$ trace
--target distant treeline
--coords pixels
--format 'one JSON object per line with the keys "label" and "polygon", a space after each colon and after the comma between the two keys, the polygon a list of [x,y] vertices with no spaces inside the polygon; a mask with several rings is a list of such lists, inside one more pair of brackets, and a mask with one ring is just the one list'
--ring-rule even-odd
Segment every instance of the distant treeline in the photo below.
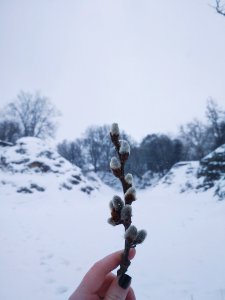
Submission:
{"label": "distant treeline", "polygon": [[[123,138],[129,141],[131,146],[131,155],[126,167],[136,176],[141,177],[147,171],[163,174],[169,170],[174,163],[181,161],[199,160],[219,146],[225,143],[225,110],[219,107],[213,99],[208,99],[205,110],[206,122],[204,123],[196,119],[189,123],[181,126],[176,137],[172,137],[168,135],[155,133],[146,135],[139,144],[124,132],[122,133]],[[13,143],[20,137],[29,136],[44,138],[54,135],[57,129],[55,118],[60,114],[54,106],[46,97],[42,96],[38,93],[31,94],[31,93],[20,92],[15,100],[7,105],[0,113],[0,140]],[[81,138],[76,138],[72,141],[65,140],[58,144],[58,152],[65,158],[82,169],[86,171],[92,170],[96,172],[101,171],[109,171],[109,161],[113,154],[113,148],[109,136],[110,125],[90,126]],[[151,132],[151,127],[148,131]]]}
{"label": "distant treeline", "polygon": [[[174,163],[181,161],[199,160],[219,146],[225,143],[225,111],[221,109],[213,99],[208,99],[205,112],[206,114],[207,123],[205,124],[196,119],[189,123],[180,127],[179,133],[175,139],[165,134],[150,134],[143,138],[139,145],[123,131],[123,137],[130,142],[131,148],[131,154],[127,166],[130,172],[140,178],[145,172],[150,171],[162,174],[166,173]],[[72,163],[84,170],[105,171],[109,171],[109,161],[113,154],[113,148],[109,136],[109,131],[110,127],[107,124],[102,126],[93,126],[87,129],[83,137],[72,141],[65,140],[58,145],[58,152]]]}

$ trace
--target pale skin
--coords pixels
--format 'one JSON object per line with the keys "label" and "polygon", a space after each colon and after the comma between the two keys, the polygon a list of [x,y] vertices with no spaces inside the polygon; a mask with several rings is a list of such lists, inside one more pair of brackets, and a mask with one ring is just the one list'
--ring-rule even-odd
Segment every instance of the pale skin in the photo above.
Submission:
{"label": "pale skin", "polygon": [[[101,299],[108,300],[135,300],[136,298],[134,292],[130,286],[125,289],[120,287],[118,284],[118,277],[111,272],[119,266],[121,259],[122,251],[118,251],[107,256],[95,263],[91,268],[86,274],[80,284],[74,292],[70,297],[69,300],[97,300]],[[129,255],[129,259],[132,259],[135,255],[135,249],[131,249]]]}

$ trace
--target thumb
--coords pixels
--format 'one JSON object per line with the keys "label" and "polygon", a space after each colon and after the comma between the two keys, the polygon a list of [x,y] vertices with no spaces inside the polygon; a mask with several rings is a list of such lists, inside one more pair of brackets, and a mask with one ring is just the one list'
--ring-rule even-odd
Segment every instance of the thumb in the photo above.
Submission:
{"label": "thumb", "polygon": [[117,299],[118,300],[125,300],[127,295],[129,291],[129,287],[131,283],[131,278],[129,275],[125,274],[123,274],[123,275],[114,279],[107,292],[104,299],[107,300]]}

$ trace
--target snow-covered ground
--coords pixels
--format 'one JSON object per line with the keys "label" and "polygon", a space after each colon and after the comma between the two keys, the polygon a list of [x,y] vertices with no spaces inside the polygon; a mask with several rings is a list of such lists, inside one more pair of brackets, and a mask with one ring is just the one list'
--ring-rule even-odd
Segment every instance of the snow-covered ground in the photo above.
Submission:
{"label": "snow-covered ground", "polygon": [[[88,178],[82,174],[81,170],[64,159],[52,148],[39,139],[31,138],[19,139],[16,145],[0,148],[0,300],[66,300],[95,261],[110,253],[123,248],[123,226],[112,227],[106,221],[110,217],[109,202],[116,192],[102,183],[94,174],[89,174]],[[133,278],[132,284],[138,300],[225,300],[225,201],[219,201],[214,188],[203,192],[196,188],[202,180],[197,178],[198,162],[183,162],[175,165],[165,177],[161,179],[157,185],[150,189],[138,191],[138,200],[133,203],[133,224],[148,231],[147,241],[137,247],[137,254],[128,272]],[[225,181],[221,176],[221,185]]]}
{"label": "snow-covered ground", "polygon": [[[43,192],[28,194],[17,193],[7,185],[1,185],[0,191],[0,300],[7,300],[54,300],[66,300],[78,284],[85,273],[95,261],[106,255],[123,247],[123,230],[122,226],[112,227],[106,221],[110,214],[108,204],[115,192],[111,189],[103,185],[89,195],[77,189],[69,190],[47,189]],[[151,190],[137,191],[138,200],[133,203],[133,223],[140,229],[145,229],[149,232],[145,242],[137,247],[137,254],[131,265],[129,273],[133,278],[132,284],[138,300],[225,300],[225,201],[219,201],[214,198],[211,191],[200,193],[179,193],[175,185],[160,184]]]}

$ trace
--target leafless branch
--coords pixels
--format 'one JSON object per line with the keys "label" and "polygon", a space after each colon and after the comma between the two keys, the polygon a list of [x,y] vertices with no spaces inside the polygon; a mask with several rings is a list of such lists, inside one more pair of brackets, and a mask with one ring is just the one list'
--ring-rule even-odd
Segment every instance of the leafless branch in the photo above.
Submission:
{"label": "leafless branch", "polygon": [[219,0],[215,0],[216,2],[215,8],[217,12],[218,13],[224,16],[225,16],[225,3],[222,2],[224,1]]}

